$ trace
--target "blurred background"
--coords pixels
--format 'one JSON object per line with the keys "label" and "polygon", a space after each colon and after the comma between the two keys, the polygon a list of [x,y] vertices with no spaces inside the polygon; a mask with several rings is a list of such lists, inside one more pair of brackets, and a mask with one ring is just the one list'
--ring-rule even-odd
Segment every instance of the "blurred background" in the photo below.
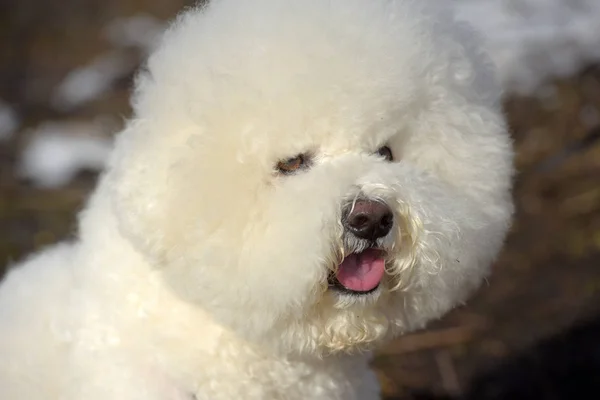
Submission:
{"label": "blurred background", "polygon": [[[455,0],[459,17],[475,24],[484,34],[506,90],[504,103],[517,150],[516,220],[506,246],[488,282],[468,304],[421,331],[399,339],[378,353],[374,363],[388,399],[600,399],[600,139],[600,0]],[[114,135],[130,112],[128,101],[134,71],[144,59],[166,22],[192,1],[175,0],[1,0],[0,5],[0,271],[29,252],[75,234],[74,220],[103,166]]]}

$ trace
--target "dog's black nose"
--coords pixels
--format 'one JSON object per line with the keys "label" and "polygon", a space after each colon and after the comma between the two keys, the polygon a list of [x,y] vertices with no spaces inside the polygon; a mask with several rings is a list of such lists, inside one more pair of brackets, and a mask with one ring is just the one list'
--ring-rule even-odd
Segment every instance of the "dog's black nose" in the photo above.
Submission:
{"label": "dog's black nose", "polygon": [[374,240],[386,236],[390,231],[393,225],[393,214],[390,208],[382,202],[369,200],[358,200],[347,208],[343,220],[344,226],[357,237],[370,240]]}

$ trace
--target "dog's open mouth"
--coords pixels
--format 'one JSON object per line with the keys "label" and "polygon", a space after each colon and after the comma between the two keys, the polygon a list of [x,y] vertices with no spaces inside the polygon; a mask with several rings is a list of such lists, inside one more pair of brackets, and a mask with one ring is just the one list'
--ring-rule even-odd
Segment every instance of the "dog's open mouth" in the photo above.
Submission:
{"label": "dog's open mouth", "polygon": [[333,274],[329,277],[329,283],[330,287],[347,293],[356,294],[367,294],[376,290],[379,286],[385,274],[385,253],[382,249],[370,248],[358,253],[353,253],[345,257],[337,269],[337,273]]}

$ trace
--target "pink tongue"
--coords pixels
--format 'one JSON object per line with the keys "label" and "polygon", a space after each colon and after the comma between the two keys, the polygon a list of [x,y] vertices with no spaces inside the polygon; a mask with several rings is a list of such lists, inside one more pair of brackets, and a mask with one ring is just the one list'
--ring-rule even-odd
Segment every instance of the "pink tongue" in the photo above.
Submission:
{"label": "pink tongue", "polygon": [[349,290],[362,292],[369,291],[377,287],[381,281],[385,272],[385,263],[381,251],[373,249],[368,249],[363,252],[358,254],[352,254],[346,257],[340,265],[336,277],[340,284]]}

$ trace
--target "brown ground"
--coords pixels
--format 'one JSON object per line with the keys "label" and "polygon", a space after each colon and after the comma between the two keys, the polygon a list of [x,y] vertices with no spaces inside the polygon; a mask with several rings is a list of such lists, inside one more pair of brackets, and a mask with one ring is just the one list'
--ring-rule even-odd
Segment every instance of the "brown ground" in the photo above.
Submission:
{"label": "brown ground", "polygon": [[[577,321],[600,313],[600,141],[572,151],[569,157],[542,168],[540,163],[590,134],[590,126],[581,122],[600,112],[600,68],[591,68],[576,77],[554,84],[545,100],[511,99],[506,105],[518,153],[517,162],[520,171],[515,192],[518,210],[512,233],[489,282],[466,306],[455,311],[423,332],[400,339],[381,351],[374,363],[383,383],[385,394],[395,398],[405,398],[413,389],[424,389],[438,393],[461,393],[481,370],[520,351],[543,337],[560,331]],[[0,6],[0,98],[16,105],[30,127],[45,119],[84,119],[99,113],[127,113],[128,79],[103,99],[67,115],[52,111],[47,105],[51,89],[72,67],[84,64],[107,47],[98,33],[101,27],[115,16],[143,11],[161,18],[170,17],[186,0],[117,0],[3,1]],[[74,217],[92,186],[95,177],[87,174],[61,190],[38,190],[14,177],[15,160],[28,135],[22,133],[7,143],[0,142],[0,267],[45,244],[52,243],[73,233]]]}

